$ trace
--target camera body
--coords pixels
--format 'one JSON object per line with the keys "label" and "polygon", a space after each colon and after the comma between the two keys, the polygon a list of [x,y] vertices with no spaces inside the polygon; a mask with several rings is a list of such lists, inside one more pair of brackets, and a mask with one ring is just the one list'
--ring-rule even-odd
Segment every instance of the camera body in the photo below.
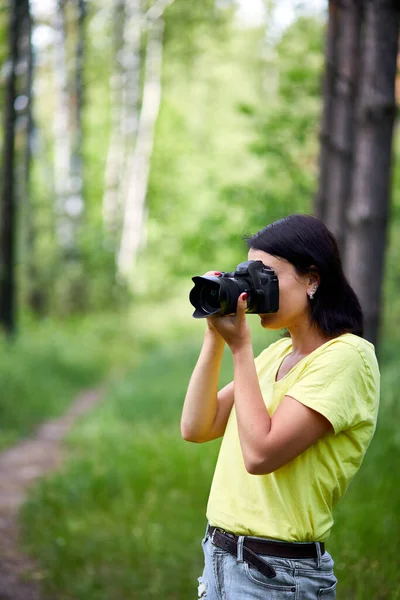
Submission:
{"label": "camera body", "polygon": [[239,264],[234,272],[223,273],[219,276],[197,276],[192,278],[194,285],[190,293],[189,299],[195,310],[193,314],[193,318],[204,318],[210,316],[219,316],[234,315],[236,311],[238,298],[243,292],[248,294],[246,314],[264,314],[277,312],[279,308],[279,286],[278,279],[274,271],[266,266],[260,261],[251,260]]}

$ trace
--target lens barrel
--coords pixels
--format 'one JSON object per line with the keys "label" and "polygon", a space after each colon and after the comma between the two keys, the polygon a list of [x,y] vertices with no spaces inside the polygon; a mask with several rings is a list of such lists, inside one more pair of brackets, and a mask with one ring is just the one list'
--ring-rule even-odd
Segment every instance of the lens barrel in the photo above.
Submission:
{"label": "lens barrel", "polygon": [[239,296],[247,289],[247,285],[245,281],[238,280],[226,277],[202,276],[204,277],[192,277],[195,286],[191,292],[189,297],[192,304],[196,309],[193,315],[196,318],[201,318],[209,316],[221,316],[235,313]]}
{"label": "lens barrel", "polygon": [[199,297],[199,303],[204,312],[208,313],[212,313],[221,308],[220,303],[220,284],[213,282],[208,282],[208,284],[205,284],[201,287]]}

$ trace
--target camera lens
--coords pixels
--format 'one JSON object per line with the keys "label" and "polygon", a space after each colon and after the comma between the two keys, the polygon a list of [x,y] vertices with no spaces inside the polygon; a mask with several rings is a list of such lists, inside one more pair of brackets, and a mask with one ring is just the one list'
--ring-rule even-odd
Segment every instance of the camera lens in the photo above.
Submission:
{"label": "camera lens", "polygon": [[209,284],[204,286],[203,287],[200,292],[200,296],[199,301],[202,309],[207,313],[213,313],[220,308],[219,286],[217,283],[213,284],[210,281]]}

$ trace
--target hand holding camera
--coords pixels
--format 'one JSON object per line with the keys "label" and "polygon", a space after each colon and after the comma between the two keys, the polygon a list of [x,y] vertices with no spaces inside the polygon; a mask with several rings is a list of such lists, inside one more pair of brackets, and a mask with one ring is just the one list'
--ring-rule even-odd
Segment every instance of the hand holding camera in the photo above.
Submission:
{"label": "hand holding camera", "polygon": [[[195,285],[190,294],[190,301],[195,309],[192,317],[199,318],[206,318],[209,329],[219,334],[234,352],[251,342],[250,333],[244,314],[263,314],[277,312],[279,305],[279,293],[278,280],[273,270],[267,267],[260,261],[246,261],[238,265],[234,273],[221,273],[217,271],[211,271],[202,276],[192,278]],[[220,319],[221,315],[226,318]]]}
{"label": "hand holding camera", "polygon": [[242,293],[247,293],[247,308],[245,312],[249,314],[264,314],[277,312],[279,308],[279,288],[277,276],[273,270],[267,267],[260,261],[252,261],[241,262],[233,273],[208,272],[203,276],[193,277],[194,286],[190,293],[190,301],[195,309],[193,318],[203,318],[213,316],[222,316],[235,315],[239,298]]}

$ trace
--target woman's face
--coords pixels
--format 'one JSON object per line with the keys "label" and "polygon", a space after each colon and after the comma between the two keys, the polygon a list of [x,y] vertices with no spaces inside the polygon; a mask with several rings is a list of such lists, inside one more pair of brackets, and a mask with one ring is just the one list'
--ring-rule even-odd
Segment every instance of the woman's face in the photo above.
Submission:
{"label": "woman's face", "polygon": [[308,298],[308,293],[312,292],[318,282],[314,276],[310,275],[302,275],[297,273],[293,265],[284,259],[273,256],[263,251],[255,249],[250,249],[248,255],[248,260],[258,260],[262,261],[264,265],[274,270],[278,278],[279,284],[279,311],[275,313],[260,315],[262,327],[270,329],[292,329],[302,322],[310,320],[310,302]]}

